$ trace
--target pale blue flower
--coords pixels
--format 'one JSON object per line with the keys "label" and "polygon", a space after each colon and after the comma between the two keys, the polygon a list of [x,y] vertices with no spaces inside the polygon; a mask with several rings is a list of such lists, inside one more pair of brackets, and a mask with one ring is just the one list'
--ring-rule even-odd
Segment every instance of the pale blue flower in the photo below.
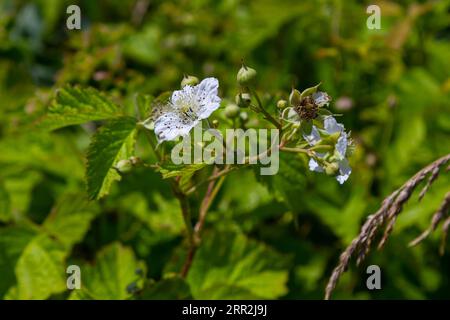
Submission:
{"label": "pale blue flower", "polygon": [[[342,184],[348,179],[352,171],[347,159],[345,157],[347,152],[347,148],[351,143],[343,125],[339,123],[331,116],[327,116],[324,120],[324,131],[328,134],[341,133],[336,143],[334,150],[334,157],[337,161],[339,168],[339,172],[336,176],[337,181]],[[310,134],[303,134],[304,139],[312,146],[313,146],[319,142],[321,138],[319,129],[314,124]],[[324,172],[324,170],[316,160],[310,158],[309,163],[309,170],[317,172]],[[318,158],[324,158],[329,154],[325,153],[317,153]]]}

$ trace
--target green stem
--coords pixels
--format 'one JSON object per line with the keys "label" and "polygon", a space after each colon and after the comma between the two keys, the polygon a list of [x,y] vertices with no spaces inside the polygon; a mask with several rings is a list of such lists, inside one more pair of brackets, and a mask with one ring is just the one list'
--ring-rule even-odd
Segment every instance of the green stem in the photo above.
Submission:
{"label": "green stem", "polygon": [[282,151],[294,153],[302,153],[306,154],[310,156],[313,156],[313,152],[311,150],[307,149],[297,148],[283,147],[279,149]]}
{"label": "green stem", "polygon": [[274,118],[272,116],[263,106],[258,94],[257,94],[256,90],[252,89],[250,89],[251,93],[254,95],[257,102],[258,106],[260,110],[264,115],[266,119],[276,126],[281,132],[282,129],[282,125]]}
{"label": "green stem", "polygon": [[190,246],[195,246],[194,239],[194,234],[192,225],[191,220],[191,212],[188,199],[184,194],[180,193],[178,193],[178,190],[174,190],[174,192],[180,204],[182,212],[183,219],[186,229]]}

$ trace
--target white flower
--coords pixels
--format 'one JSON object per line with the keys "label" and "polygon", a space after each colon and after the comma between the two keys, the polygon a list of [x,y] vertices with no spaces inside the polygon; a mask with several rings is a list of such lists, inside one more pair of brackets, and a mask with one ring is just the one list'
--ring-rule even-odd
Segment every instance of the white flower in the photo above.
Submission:
{"label": "white flower", "polygon": [[[159,142],[174,140],[180,136],[186,136],[190,131],[194,127],[203,119],[208,118],[215,110],[219,108],[221,99],[218,96],[219,81],[215,78],[206,78],[197,85],[192,87],[188,85],[184,86],[182,90],[178,90],[173,92],[168,104],[164,106],[164,111],[154,119],[154,130]],[[143,124],[147,127],[146,123]]]}
{"label": "white flower", "polygon": [[[320,108],[326,106],[330,103],[331,99],[331,97],[325,92],[323,92],[319,91],[312,94],[311,97],[315,105]],[[301,122],[301,120],[300,116],[294,107],[288,107],[283,110],[282,117],[285,121],[292,123],[297,124]]]}
{"label": "white flower", "polygon": [[[346,156],[347,148],[351,143],[345,130],[344,126],[336,121],[332,116],[329,116],[324,119],[324,128],[327,134],[341,133],[336,143],[334,150],[334,157],[336,158],[339,169],[339,173],[336,177],[337,181],[342,184],[348,179],[351,173],[351,169],[349,165],[348,160],[344,157]],[[319,142],[320,138],[320,134],[318,128],[314,125],[310,134],[309,135],[303,134],[304,139],[312,146]],[[309,170],[317,172],[323,172],[324,170],[316,160],[310,158],[309,165]],[[328,154],[325,153],[317,153],[318,157],[323,158]]]}

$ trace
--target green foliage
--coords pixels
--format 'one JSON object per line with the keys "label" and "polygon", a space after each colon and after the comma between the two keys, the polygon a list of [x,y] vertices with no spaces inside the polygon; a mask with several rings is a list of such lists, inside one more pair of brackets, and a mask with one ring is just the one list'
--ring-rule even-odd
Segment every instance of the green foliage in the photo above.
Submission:
{"label": "green foliage", "polygon": [[5,189],[4,185],[0,183],[0,221],[2,222],[6,222],[10,220],[10,202],[9,195]]}
{"label": "green foliage", "polygon": [[60,267],[63,263],[65,257],[67,253],[62,245],[45,235],[39,235],[34,238],[27,244],[18,260],[15,268],[15,272],[17,279],[17,286],[10,290],[6,297],[10,299],[47,299],[51,294],[62,292],[66,287],[64,271]]}
{"label": "green foliage", "polygon": [[87,159],[87,169],[86,176],[88,193],[90,199],[98,199],[109,193],[109,190],[113,182],[121,179],[120,173],[113,166],[122,159],[128,159],[134,154],[134,150],[136,138],[136,123],[134,119],[129,117],[123,117],[112,120],[98,131],[94,136],[88,150]]}
{"label": "green foliage", "polygon": [[43,228],[51,235],[57,238],[60,243],[70,250],[73,245],[81,241],[89,228],[91,222],[99,212],[98,208],[93,204],[87,202],[84,196],[75,194],[67,194],[62,197],[52,210],[42,225]]}
{"label": "green foliage", "polygon": [[[320,1],[274,0],[248,1],[153,1],[144,15],[135,9],[136,1],[80,1],[84,21],[90,22],[80,31],[68,31],[65,26],[65,1],[8,1],[0,1],[0,299],[237,299],[322,299],[328,277],[342,250],[358,232],[362,221],[379,207],[382,199],[424,166],[450,151],[450,85],[449,0],[425,2],[413,0],[381,2],[382,30],[366,29],[366,5],[357,0]],[[333,96],[328,111],[339,115],[357,145],[350,162],[354,172],[342,187],[329,177],[309,172],[307,156],[280,153],[280,170],[276,176],[260,176],[258,165],[238,169],[227,175],[206,216],[201,241],[185,279],[179,276],[187,255],[187,231],[178,200],[171,192],[175,180],[181,192],[192,191],[187,202],[191,209],[190,223],[194,228],[209,183],[197,184],[211,177],[212,167],[202,164],[174,166],[163,160],[170,156],[171,143],[159,145],[154,153],[145,138],[156,145],[155,136],[145,137],[138,128],[155,106],[167,99],[179,86],[184,74],[218,78],[225,106],[237,95],[236,75],[243,59],[257,71],[255,84],[270,114],[277,115],[276,100],[288,100],[291,87],[307,88],[321,82],[320,89]],[[364,266],[350,268],[338,285],[334,297],[348,299],[450,298],[449,253],[438,256],[439,239],[433,236],[414,249],[406,245],[426,228],[450,185],[449,173],[442,173],[421,203],[414,193],[398,219],[393,234],[382,251],[372,250],[366,264],[379,264],[383,273],[383,291],[366,291]],[[81,266],[82,289],[71,291],[66,288],[66,267],[72,264]],[[118,162],[136,156],[142,161],[125,174],[114,169]],[[233,126],[222,108],[213,113],[211,121],[217,120],[220,130]],[[266,127],[261,115],[247,109],[247,127]],[[242,124],[239,116],[233,124]]]}
{"label": "green foliage", "polygon": [[180,188],[183,192],[187,191],[190,186],[191,179],[195,173],[206,167],[208,165],[205,163],[197,163],[199,164],[181,165],[167,165],[163,167],[158,168],[158,170],[162,175],[163,179],[175,178],[175,177],[179,178],[179,182]]}
{"label": "green foliage", "polygon": [[166,300],[175,299],[179,300],[184,299],[192,299],[189,287],[186,282],[182,278],[178,277],[171,277],[160,281],[149,284],[138,296],[140,299],[147,300]]}
{"label": "green foliage", "polygon": [[253,240],[248,239],[243,235],[235,232],[226,231],[208,234],[205,241],[197,252],[187,279],[194,297],[200,299],[272,299],[280,297],[287,292],[286,283],[288,274],[285,268],[287,264],[286,259],[271,249]]}
{"label": "green foliage", "polygon": [[51,105],[47,114],[44,118],[38,125],[47,130],[54,130],[62,127],[79,124],[91,121],[109,119],[119,116],[121,112],[119,107],[106,98],[103,94],[92,88],[83,89],[76,87],[66,87],[57,91],[55,100]]}
{"label": "green foliage", "polygon": [[136,271],[145,267],[135,257],[133,251],[129,248],[125,247],[118,243],[113,243],[102,249],[98,252],[94,265],[90,265],[82,266],[83,274],[83,287],[81,291],[74,291],[71,299],[95,299],[122,300],[131,297],[131,293],[127,290],[128,286],[138,278]]}

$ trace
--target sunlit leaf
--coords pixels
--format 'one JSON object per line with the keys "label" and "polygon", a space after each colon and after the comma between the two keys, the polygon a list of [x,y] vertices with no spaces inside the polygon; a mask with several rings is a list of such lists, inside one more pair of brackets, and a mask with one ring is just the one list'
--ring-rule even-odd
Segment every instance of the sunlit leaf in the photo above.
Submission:
{"label": "sunlit leaf", "polygon": [[113,166],[122,159],[128,159],[134,154],[134,150],[137,132],[136,127],[136,123],[134,119],[129,117],[122,117],[112,120],[104,126],[95,134],[89,147],[87,158],[87,175],[86,173],[88,193],[90,199],[97,199],[107,194],[113,182],[122,178]]}
{"label": "sunlit leaf", "polygon": [[38,124],[39,128],[47,130],[54,130],[62,127],[85,123],[90,121],[110,119],[121,115],[121,111],[119,107],[108,99],[103,94],[92,88],[87,88],[83,89],[78,87],[73,87],[67,86],[57,91],[56,97],[49,109],[47,114]]}
{"label": "sunlit leaf", "polygon": [[280,297],[287,292],[286,282],[289,274],[286,269],[287,258],[262,244],[250,239],[239,233],[226,231],[222,232],[205,234],[204,239],[201,246],[196,254],[187,278],[193,296],[198,299],[254,299],[258,298],[271,299]]}

